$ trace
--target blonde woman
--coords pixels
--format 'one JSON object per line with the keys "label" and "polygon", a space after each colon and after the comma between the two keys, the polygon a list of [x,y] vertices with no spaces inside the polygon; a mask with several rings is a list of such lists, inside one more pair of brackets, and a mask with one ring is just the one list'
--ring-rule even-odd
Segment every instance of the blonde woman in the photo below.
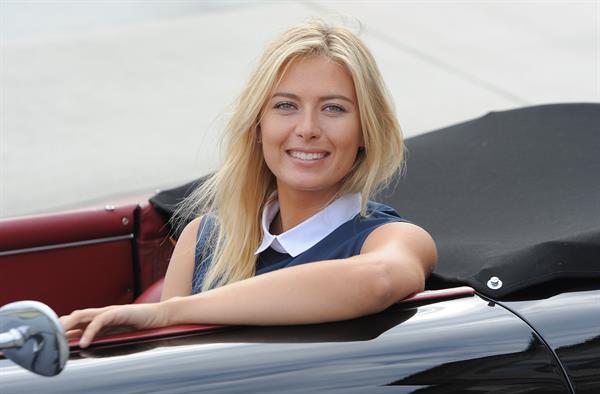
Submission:
{"label": "blonde woman", "polygon": [[78,311],[61,318],[65,330],[84,329],[80,344],[85,348],[103,326],[128,325],[139,329],[190,323],[273,325],[314,323],[347,319],[378,312],[424,287],[424,280],[435,264],[436,252],[433,240],[423,229],[405,221],[389,207],[368,201],[373,192],[399,171],[403,158],[402,136],[389,97],[372,55],[358,37],[348,29],[328,26],[318,20],[291,28],[279,37],[266,51],[239,98],[227,130],[227,149],[222,167],[186,201],[179,213],[198,216],[183,230],[167,270],[161,303],[118,306]]}

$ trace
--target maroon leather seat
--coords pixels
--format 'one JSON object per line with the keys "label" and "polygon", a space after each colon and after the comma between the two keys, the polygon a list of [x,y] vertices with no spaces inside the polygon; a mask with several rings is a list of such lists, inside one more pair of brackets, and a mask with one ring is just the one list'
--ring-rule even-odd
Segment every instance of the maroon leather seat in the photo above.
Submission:
{"label": "maroon leather seat", "polygon": [[161,297],[162,289],[164,282],[164,277],[154,283],[145,290],[134,302],[135,304],[146,303],[152,303],[159,302]]}

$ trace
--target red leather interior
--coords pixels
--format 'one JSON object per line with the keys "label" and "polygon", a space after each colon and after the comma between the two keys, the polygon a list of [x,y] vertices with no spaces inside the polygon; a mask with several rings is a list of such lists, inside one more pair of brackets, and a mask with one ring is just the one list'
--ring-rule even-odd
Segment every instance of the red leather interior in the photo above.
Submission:
{"label": "red leather interior", "polygon": [[122,240],[96,244],[5,256],[0,257],[0,265],[2,272],[2,289],[0,293],[0,305],[19,300],[36,300],[48,304],[59,316],[77,309],[127,303],[133,301],[132,240]]}
{"label": "red leather interior", "polygon": [[174,246],[168,236],[168,230],[162,218],[150,203],[146,202],[141,204],[136,212],[137,229],[136,240],[137,252],[138,256],[140,287],[142,291],[153,284],[165,275],[166,271]]}
{"label": "red leather interior", "polygon": [[152,303],[160,301],[161,294],[164,281],[164,278],[162,278],[147,288],[147,289],[133,302],[137,304],[142,303]]}
{"label": "red leather interior", "polygon": [[111,210],[92,209],[29,217],[0,220],[0,270],[1,276],[0,305],[17,300],[36,300],[46,303],[60,315],[68,313],[75,309],[133,302],[134,294],[133,234],[134,226],[134,211],[137,205],[124,205]]}
{"label": "red leather interior", "polygon": [[115,210],[108,211],[103,208],[90,209],[33,216],[29,217],[0,219],[0,252],[33,247],[59,244],[124,235],[133,233],[134,225],[134,219],[133,214],[137,204],[132,204],[113,208]]}
{"label": "red leather interior", "polygon": [[398,302],[400,304],[437,300],[454,298],[466,296],[476,294],[475,290],[471,287],[467,286],[461,286],[461,287],[433,290],[426,290],[421,292],[415,293],[408,297]]}

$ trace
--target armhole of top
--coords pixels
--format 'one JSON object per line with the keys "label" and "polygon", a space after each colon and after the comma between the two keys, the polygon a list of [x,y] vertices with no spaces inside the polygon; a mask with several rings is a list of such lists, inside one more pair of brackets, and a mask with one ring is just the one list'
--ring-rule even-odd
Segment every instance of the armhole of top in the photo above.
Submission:
{"label": "armhole of top", "polygon": [[203,280],[207,270],[208,269],[207,264],[212,258],[212,252],[205,256],[205,246],[214,228],[214,220],[208,213],[202,217],[199,223],[195,247],[194,264],[194,269],[192,279],[192,294],[200,293]]}
{"label": "armhole of top", "polygon": [[197,266],[201,258],[204,245],[206,241],[207,227],[210,226],[209,222],[208,215],[204,215],[200,220],[197,232],[195,247],[195,262]]}

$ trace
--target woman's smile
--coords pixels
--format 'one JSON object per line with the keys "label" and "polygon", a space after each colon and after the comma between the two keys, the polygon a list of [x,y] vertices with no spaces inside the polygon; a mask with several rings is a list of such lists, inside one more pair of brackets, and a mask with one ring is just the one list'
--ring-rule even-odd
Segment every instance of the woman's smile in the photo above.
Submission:
{"label": "woman's smile", "polygon": [[296,150],[288,150],[287,152],[291,157],[302,160],[303,161],[316,161],[324,158],[328,156],[328,152],[307,152]]}

